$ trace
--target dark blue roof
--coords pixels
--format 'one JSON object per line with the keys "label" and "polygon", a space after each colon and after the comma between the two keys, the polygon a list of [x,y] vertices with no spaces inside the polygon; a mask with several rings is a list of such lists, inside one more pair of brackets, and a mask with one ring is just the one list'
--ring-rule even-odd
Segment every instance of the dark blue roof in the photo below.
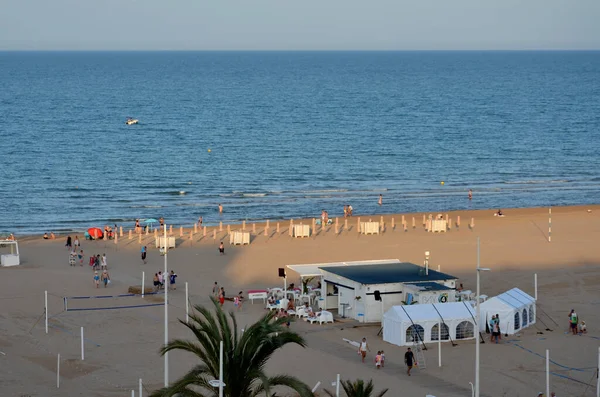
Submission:
{"label": "dark blue roof", "polygon": [[425,268],[411,263],[388,263],[390,264],[366,265],[338,266],[334,267],[319,267],[323,270],[362,284],[376,284],[399,283],[454,280],[458,278],[456,277],[429,269],[427,276],[425,273]]}
{"label": "dark blue roof", "polygon": [[417,283],[413,283],[410,285],[414,285],[419,287],[424,291],[437,291],[445,290],[449,290],[453,289],[442,284],[435,282],[419,282]]}

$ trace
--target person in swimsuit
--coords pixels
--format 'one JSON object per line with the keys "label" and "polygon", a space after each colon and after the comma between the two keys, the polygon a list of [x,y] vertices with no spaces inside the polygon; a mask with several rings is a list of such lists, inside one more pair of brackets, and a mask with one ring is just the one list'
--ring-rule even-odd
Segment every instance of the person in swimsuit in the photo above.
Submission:
{"label": "person in swimsuit", "polygon": [[146,246],[143,246],[141,249],[141,258],[144,264],[146,264]]}
{"label": "person in swimsuit", "polygon": [[104,284],[105,289],[106,288],[108,283],[109,283],[110,279],[110,277],[107,271],[108,270],[103,270],[103,272],[101,278]]}
{"label": "person in swimsuit", "polygon": [[158,277],[158,273],[155,273],[154,277],[153,278],[153,283],[155,291],[156,292],[158,291],[160,287],[160,283]]}
{"label": "person in swimsuit", "polygon": [[223,306],[225,299],[225,292],[223,287],[221,287],[219,294],[219,302],[221,307]]}
{"label": "person in swimsuit", "polygon": [[97,271],[95,271],[94,274],[93,278],[95,286],[97,287],[95,288],[99,288],[99,284],[100,278]]}
{"label": "person in swimsuit", "polygon": [[49,237],[47,233],[44,233],[43,238],[43,239],[47,239],[45,240],[49,239]]}
{"label": "person in swimsuit", "polygon": [[82,250],[80,250],[78,257],[80,262],[80,266],[83,266],[84,251]]}
{"label": "person in swimsuit", "polygon": [[219,246],[219,249],[220,255],[225,255],[224,245],[222,241]]}

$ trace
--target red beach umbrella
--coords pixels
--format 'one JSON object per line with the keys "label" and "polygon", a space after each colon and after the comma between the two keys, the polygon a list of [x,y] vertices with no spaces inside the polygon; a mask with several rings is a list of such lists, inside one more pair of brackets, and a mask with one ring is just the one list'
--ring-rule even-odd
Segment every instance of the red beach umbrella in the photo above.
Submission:
{"label": "red beach umbrella", "polygon": [[94,227],[90,228],[87,231],[90,236],[95,239],[102,239],[103,237],[103,232],[100,228]]}

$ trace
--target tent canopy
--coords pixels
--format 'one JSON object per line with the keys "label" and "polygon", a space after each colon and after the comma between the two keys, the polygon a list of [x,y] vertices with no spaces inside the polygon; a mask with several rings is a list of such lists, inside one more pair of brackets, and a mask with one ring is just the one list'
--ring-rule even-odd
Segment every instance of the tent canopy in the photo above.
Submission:
{"label": "tent canopy", "polygon": [[536,300],[518,288],[514,288],[489,299],[480,305],[481,319],[479,326],[481,331],[485,330],[485,326],[490,320],[493,315],[498,314],[500,318],[500,328],[502,333],[514,334],[520,329],[524,328],[536,322],[535,313]]}
{"label": "tent canopy", "polygon": [[437,322],[441,321],[440,316],[446,321],[461,318],[466,318],[471,319],[475,317],[475,312],[471,306],[462,302],[452,302],[448,303],[428,304],[405,305],[403,306],[395,306],[391,308],[384,314],[384,318],[389,318],[398,321],[407,321],[417,323],[431,321]]}

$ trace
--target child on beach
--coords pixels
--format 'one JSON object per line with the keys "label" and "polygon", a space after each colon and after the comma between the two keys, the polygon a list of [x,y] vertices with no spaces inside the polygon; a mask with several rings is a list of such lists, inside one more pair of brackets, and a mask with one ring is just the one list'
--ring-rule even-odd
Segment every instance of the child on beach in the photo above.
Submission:
{"label": "child on beach", "polygon": [[234,297],[234,306],[238,311],[241,310],[242,302],[242,291],[240,291],[237,296]]}
{"label": "child on beach", "polygon": [[170,289],[176,290],[175,283],[176,283],[177,273],[176,275],[172,269],[169,276]]}
{"label": "child on beach", "polygon": [[99,289],[99,282],[100,278],[98,274],[98,271],[94,271],[94,275],[93,277],[94,283],[97,289],[98,287]]}
{"label": "child on beach", "polygon": [[107,269],[107,261],[106,254],[104,253],[101,259],[101,265],[102,269]]}
{"label": "child on beach", "polygon": [[381,351],[378,351],[375,357],[375,365],[377,369],[380,369],[381,367],[382,359],[381,355]]}
{"label": "child on beach", "polygon": [[84,251],[82,250],[80,250],[80,252],[78,256],[80,262],[80,266],[83,266]]}
{"label": "child on beach", "polygon": [[221,287],[219,295],[219,302],[221,307],[223,306],[225,299],[225,292],[223,287]]}
{"label": "child on beach", "polygon": [[225,254],[224,249],[224,245],[222,241],[219,246],[219,251],[220,255],[224,255]]}
{"label": "child on beach", "polygon": [[381,359],[381,366],[384,367],[385,359],[385,355],[383,350],[381,350],[381,355],[380,353]]}

